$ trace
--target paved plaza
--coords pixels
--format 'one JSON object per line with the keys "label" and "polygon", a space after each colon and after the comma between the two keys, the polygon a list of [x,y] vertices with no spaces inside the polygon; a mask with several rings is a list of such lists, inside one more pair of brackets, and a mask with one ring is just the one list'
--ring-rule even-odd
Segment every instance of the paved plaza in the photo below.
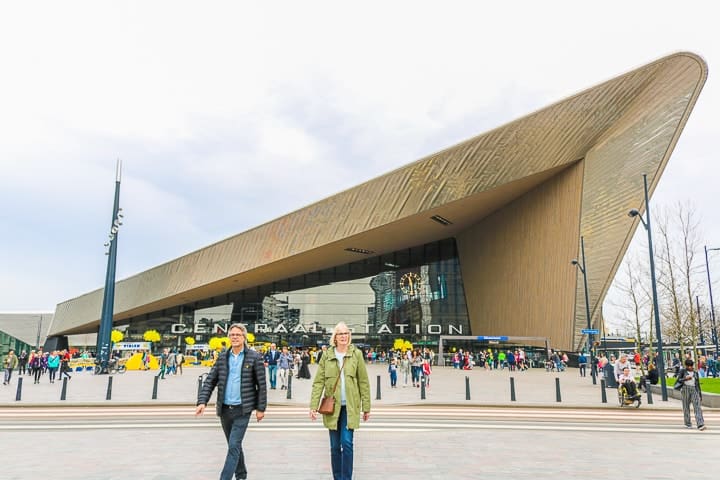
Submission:
{"label": "paved plaza", "polygon": [[[405,404],[463,405],[548,406],[617,407],[617,395],[615,389],[606,389],[607,403],[603,404],[600,383],[593,385],[590,376],[580,378],[577,368],[558,373],[537,369],[520,371],[474,369],[469,371],[457,370],[450,367],[434,367],[425,400],[421,400],[421,389],[412,387],[410,379],[406,387],[400,374],[397,388],[391,389],[386,364],[369,364],[368,368],[374,406]],[[199,378],[209,368],[185,368],[183,375],[169,375],[157,384],[157,399],[152,399],[155,371],[130,371],[112,376],[111,400],[106,400],[109,376],[95,376],[90,372],[75,373],[67,383],[66,400],[61,402],[62,382],[49,383],[47,375],[43,377],[40,384],[33,384],[32,377],[24,376],[20,402],[16,401],[17,387],[17,375],[13,378],[11,384],[0,389],[0,405],[95,404],[174,404],[195,405]],[[306,406],[309,402],[312,380],[292,378],[292,399],[287,399],[287,392],[283,390],[268,390],[269,404]],[[660,395],[654,395],[654,405],[649,406],[644,396],[642,408],[681,408],[679,400],[660,401]],[[514,379],[516,401],[511,401],[511,378]],[[557,401],[556,381],[559,382],[561,402]],[[466,399],[466,377],[468,377],[470,400]],[[380,380],[380,400],[376,400],[377,396],[378,376]],[[310,365],[313,376],[316,366]]]}
{"label": "paved plaza", "polygon": [[[419,388],[405,387],[401,375],[398,388],[390,389],[386,364],[369,365],[374,415],[357,431],[355,443],[355,478],[388,480],[504,478],[521,479],[569,478],[604,479],[617,474],[616,461],[621,457],[627,460],[633,479],[676,479],[677,447],[692,453],[693,461],[683,465],[683,478],[709,479],[720,464],[720,458],[715,455],[717,411],[707,410],[708,432],[689,431],[682,427],[681,406],[677,400],[661,401],[656,396],[654,405],[643,404],[640,410],[618,407],[615,390],[607,389],[607,403],[601,403],[600,385],[593,385],[590,377],[581,378],[575,368],[558,374],[538,369],[522,372],[473,370],[465,371],[436,366],[423,401]],[[217,479],[224,456],[226,443],[212,408],[202,417],[193,416],[199,378],[208,368],[186,368],[183,374],[158,381],[157,400],[151,400],[155,373],[133,371],[112,376],[112,400],[106,400],[108,377],[77,372],[67,384],[66,401],[60,401],[62,383],[49,384],[46,376],[38,386],[25,376],[21,401],[15,401],[17,378],[0,391],[0,406],[3,444],[2,479],[20,480],[46,474],[55,479],[124,480]],[[320,423],[306,418],[312,380],[293,379],[292,399],[287,399],[285,390],[269,390],[268,417],[260,424],[252,421],[245,443],[250,479],[306,480],[331,479],[327,433]],[[138,408],[137,418],[124,420],[118,410]],[[514,378],[517,401],[510,401],[510,378]],[[44,444],[42,459],[31,446]],[[560,382],[561,403],[557,401],[556,379]],[[381,385],[381,400],[377,400],[377,376]],[[466,399],[466,376],[469,380],[470,401]]]}

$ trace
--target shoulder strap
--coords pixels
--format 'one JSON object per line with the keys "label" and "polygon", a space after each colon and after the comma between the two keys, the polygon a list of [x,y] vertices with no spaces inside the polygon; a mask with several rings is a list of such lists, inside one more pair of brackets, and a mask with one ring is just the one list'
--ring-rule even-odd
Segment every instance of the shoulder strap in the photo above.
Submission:
{"label": "shoulder strap", "polygon": [[340,380],[341,379],[342,371],[344,368],[346,362],[343,359],[343,363],[339,372],[338,377],[336,380],[336,382],[333,388],[333,394],[337,389],[337,387]]}

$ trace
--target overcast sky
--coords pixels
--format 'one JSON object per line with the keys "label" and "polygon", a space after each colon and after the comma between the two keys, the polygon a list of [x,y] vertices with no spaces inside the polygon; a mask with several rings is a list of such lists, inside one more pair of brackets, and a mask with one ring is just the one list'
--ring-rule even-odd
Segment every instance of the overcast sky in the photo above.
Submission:
{"label": "overcast sky", "polygon": [[[720,247],[720,215],[716,202],[719,87],[715,69],[720,68],[718,25],[709,2],[604,2],[595,10],[580,2],[478,2],[361,2],[353,9],[345,2],[202,2],[3,2],[0,12],[0,311],[54,311],[55,304],[103,286],[106,264],[104,244],[109,229],[117,158],[123,159],[121,202],[126,217],[119,236],[118,279],[125,278],[273,219],[495,127],[668,54],[685,49],[704,56],[711,74],[653,198],[653,203],[693,202],[702,220],[707,244]],[[720,278],[720,257],[711,266]]]}

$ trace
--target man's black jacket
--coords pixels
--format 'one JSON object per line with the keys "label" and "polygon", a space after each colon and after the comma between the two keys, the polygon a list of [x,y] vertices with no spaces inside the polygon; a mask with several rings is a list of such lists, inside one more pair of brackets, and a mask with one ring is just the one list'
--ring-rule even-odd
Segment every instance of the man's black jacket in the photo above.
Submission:
{"label": "man's black jacket", "polygon": [[[256,352],[245,347],[244,359],[242,364],[241,393],[243,413],[248,414],[254,410],[265,411],[267,404],[267,395],[265,369],[262,357]],[[216,405],[217,416],[221,415],[225,392],[228,379],[228,360],[231,350],[229,349],[219,355],[215,364],[209,373],[198,396],[197,405],[203,404],[207,405],[214,389],[217,385],[218,391]]]}

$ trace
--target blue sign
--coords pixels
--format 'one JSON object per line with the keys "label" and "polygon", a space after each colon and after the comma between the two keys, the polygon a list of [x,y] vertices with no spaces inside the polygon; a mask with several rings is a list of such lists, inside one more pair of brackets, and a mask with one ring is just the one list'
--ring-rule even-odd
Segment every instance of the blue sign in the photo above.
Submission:
{"label": "blue sign", "polygon": [[477,336],[477,340],[480,341],[488,340],[489,341],[507,341],[509,337],[505,336]]}
{"label": "blue sign", "polygon": [[581,330],[582,334],[599,334],[599,330],[597,329],[583,329]]}

